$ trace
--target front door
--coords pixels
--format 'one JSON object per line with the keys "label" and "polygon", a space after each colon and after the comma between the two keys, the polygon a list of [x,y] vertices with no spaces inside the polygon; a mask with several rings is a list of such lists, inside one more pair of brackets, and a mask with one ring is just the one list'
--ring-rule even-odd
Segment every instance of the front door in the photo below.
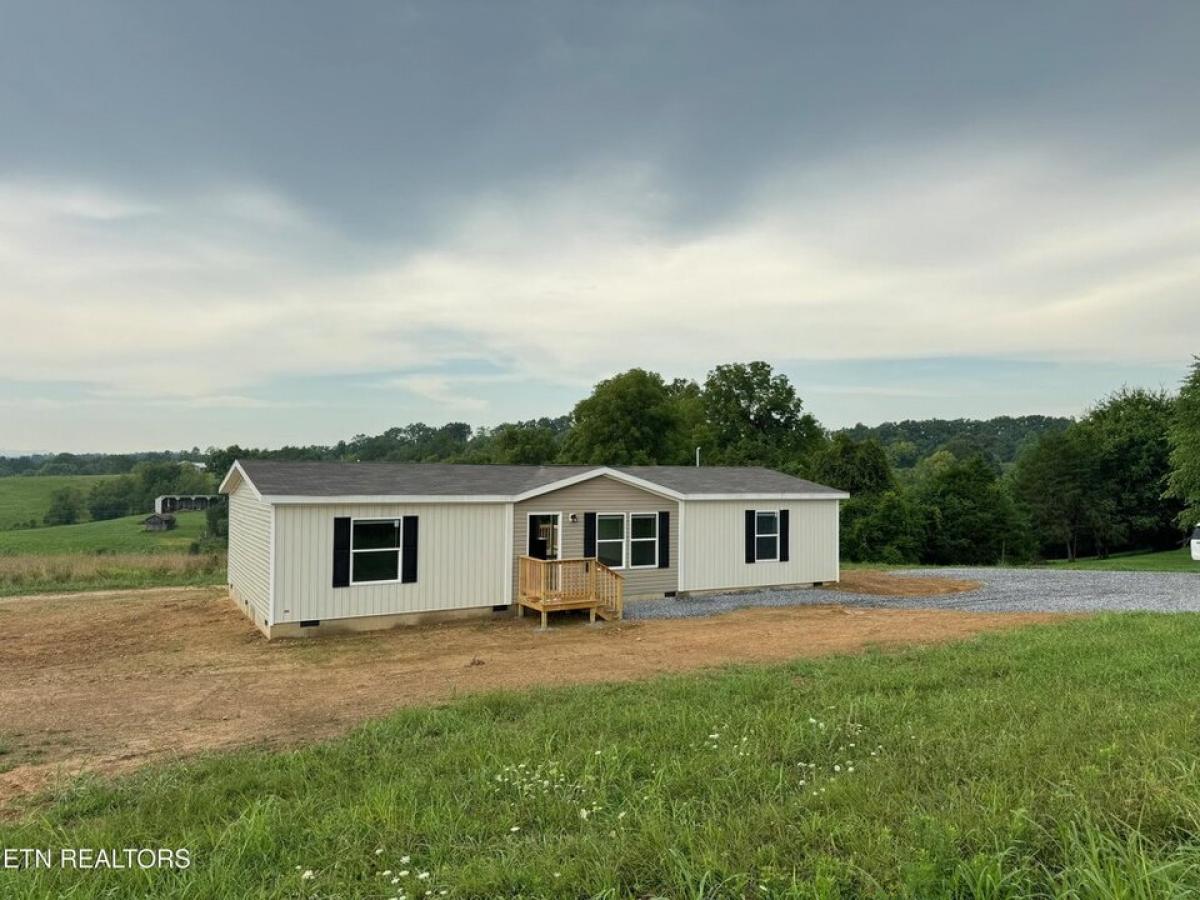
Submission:
{"label": "front door", "polygon": [[546,560],[557,560],[560,555],[560,525],[558,512],[545,514],[530,514],[528,518],[528,555],[535,558]]}

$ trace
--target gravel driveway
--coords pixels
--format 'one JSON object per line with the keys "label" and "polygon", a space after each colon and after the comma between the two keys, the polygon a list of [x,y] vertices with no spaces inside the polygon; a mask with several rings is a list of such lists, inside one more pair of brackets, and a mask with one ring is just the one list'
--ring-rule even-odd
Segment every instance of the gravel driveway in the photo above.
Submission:
{"label": "gravel driveway", "polygon": [[1200,612],[1200,578],[1190,573],[1107,572],[1026,568],[939,568],[900,571],[896,574],[967,579],[982,581],[983,587],[969,592],[931,597],[887,597],[809,589],[767,590],[715,595],[680,600],[668,599],[632,602],[625,607],[626,619],[655,619],[711,615],[745,607],[832,604],[859,606],[922,609],[953,609],[982,612],[1086,612],[1109,611]]}

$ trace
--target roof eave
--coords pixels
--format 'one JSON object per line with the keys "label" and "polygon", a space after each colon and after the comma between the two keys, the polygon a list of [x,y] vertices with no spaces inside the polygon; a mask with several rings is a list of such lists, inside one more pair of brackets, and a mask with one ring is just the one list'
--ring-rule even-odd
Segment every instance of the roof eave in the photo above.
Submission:
{"label": "roof eave", "polygon": [[263,496],[239,462],[235,460],[218,487],[218,493],[228,494],[238,486],[238,482],[235,478],[248,485],[257,499],[264,500]]}
{"label": "roof eave", "polygon": [[686,495],[661,485],[606,466],[602,466],[519,493],[511,499],[516,503],[599,477],[606,476],[657,495],[676,500],[686,499]]}
{"label": "roof eave", "polygon": [[367,494],[363,495],[262,495],[262,501],[277,505],[322,505],[345,504],[431,504],[484,503],[511,503],[515,498],[511,495],[400,495]]}
{"label": "roof eave", "polygon": [[840,500],[849,499],[850,495],[846,492],[829,491],[825,492],[776,492],[687,494],[682,497],[687,501],[772,500]]}

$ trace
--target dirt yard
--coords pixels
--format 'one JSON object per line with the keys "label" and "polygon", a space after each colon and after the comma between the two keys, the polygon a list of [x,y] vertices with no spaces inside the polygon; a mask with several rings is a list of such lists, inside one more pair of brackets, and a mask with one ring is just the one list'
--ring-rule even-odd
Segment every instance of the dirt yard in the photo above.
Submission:
{"label": "dirt yard", "polygon": [[333,735],[401,706],[435,703],[473,692],[555,683],[624,680],[729,663],[764,662],[853,651],[868,647],[938,642],[1054,618],[1048,615],[852,609],[835,606],[750,609],[718,617],[587,626],[584,621],[567,619],[541,633],[530,618],[410,628],[343,637],[267,642],[225,598],[222,588],[167,588],[142,591],[57,595],[0,600],[0,807],[82,770],[113,774],[149,762],[209,749],[251,745],[281,747]]}
{"label": "dirt yard", "polygon": [[824,589],[852,593],[904,597],[937,596],[974,590],[981,587],[981,581],[940,577],[922,577],[894,574],[885,571],[869,569],[842,570],[839,582],[826,585]]}

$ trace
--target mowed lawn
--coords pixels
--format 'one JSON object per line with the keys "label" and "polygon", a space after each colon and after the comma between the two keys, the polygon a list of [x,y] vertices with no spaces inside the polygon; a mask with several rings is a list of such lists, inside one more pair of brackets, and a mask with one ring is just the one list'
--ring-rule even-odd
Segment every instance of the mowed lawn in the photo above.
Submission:
{"label": "mowed lawn", "polygon": [[26,527],[31,520],[40,526],[49,508],[52,495],[64,487],[76,487],[85,497],[94,485],[113,476],[97,475],[70,475],[66,476],[0,476],[0,531],[16,527]]}
{"label": "mowed lawn", "polygon": [[1115,554],[1105,559],[1093,558],[1083,558],[1070,563],[1061,559],[1047,564],[1059,568],[1088,570],[1166,572],[1185,572],[1200,573],[1200,562],[1192,560],[1189,546],[1179,549],[1157,552]]}
{"label": "mowed lawn", "polygon": [[1080,619],[990,635],[959,644],[663,678],[647,682],[492,695],[393,715],[341,739],[288,752],[246,751],[177,763],[112,782],[86,781],[0,825],[0,845],[8,847],[164,847],[189,849],[194,863],[185,871],[0,871],[0,893],[18,896],[291,897],[1015,897],[1038,896],[1118,897],[1187,896],[1200,890],[1200,619],[1191,615],[1126,614]]}

